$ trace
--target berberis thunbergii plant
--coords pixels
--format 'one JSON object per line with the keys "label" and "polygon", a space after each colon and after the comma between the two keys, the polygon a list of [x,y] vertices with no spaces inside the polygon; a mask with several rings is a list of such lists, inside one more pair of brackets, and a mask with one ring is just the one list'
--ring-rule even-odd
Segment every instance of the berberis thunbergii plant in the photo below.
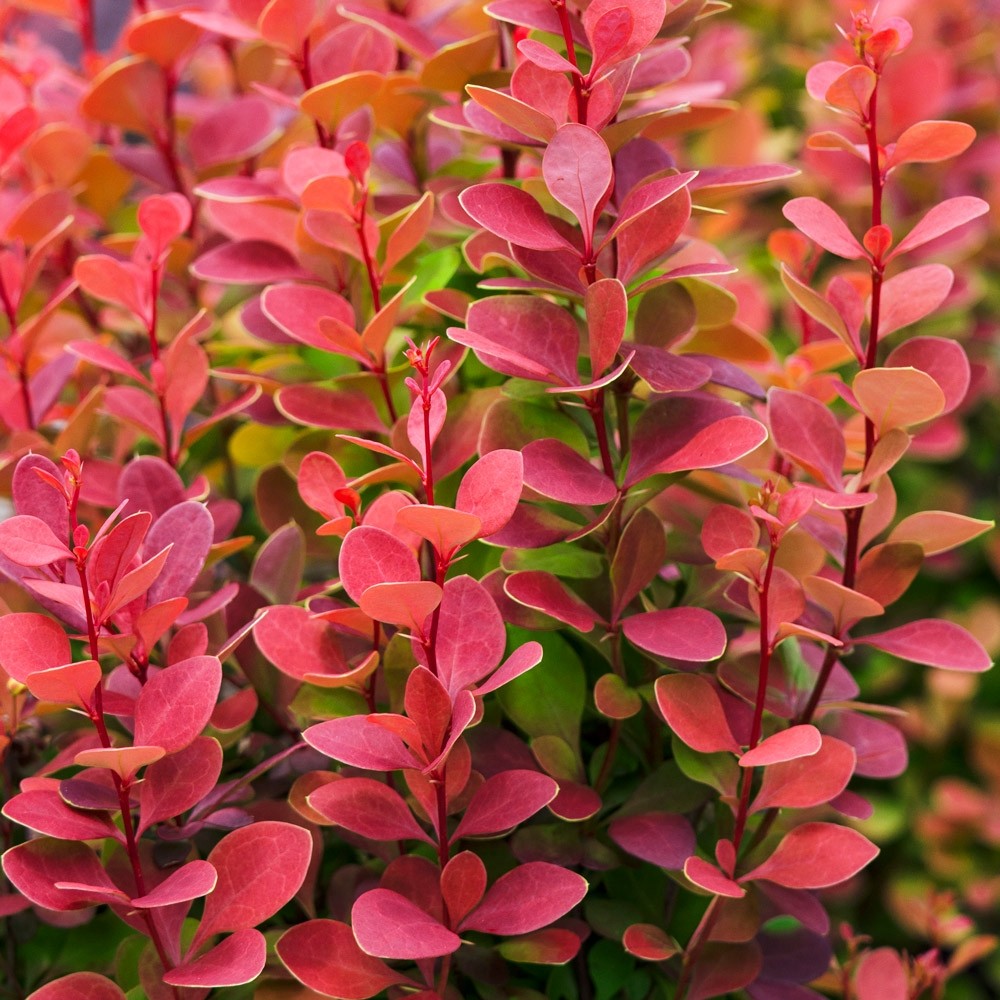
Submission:
{"label": "berberis thunbergii plant", "polygon": [[[0,99],[0,297],[7,320],[0,400],[8,509],[0,523],[4,919],[6,996],[39,1000],[580,998],[904,1000],[930,994],[991,952],[992,939],[971,936],[950,963],[907,955],[831,925],[830,912],[864,930],[865,869],[880,851],[863,779],[897,777],[906,767],[906,744],[891,707],[859,688],[855,674],[873,655],[969,673],[991,666],[985,646],[961,624],[911,613],[905,595],[924,561],[985,533],[991,522],[935,509],[897,516],[892,474],[911,448],[924,457],[953,430],[971,381],[960,322],[922,327],[935,311],[971,302],[948,266],[989,206],[966,192],[923,202],[908,172],[964,154],[976,135],[967,123],[887,117],[885,93],[912,85],[891,67],[913,38],[906,20],[858,12],[841,25],[844,45],[806,74],[807,91],[834,113],[807,146],[845,163],[845,202],[781,195],[798,172],[747,147],[723,158],[707,136],[741,112],[707,57],[727,5],[716,0],[496,0],[490,3],[219,0],[192,4],[17,0],[6,12]],[[786,304],[787,323],[770,316],[767,284]]]}

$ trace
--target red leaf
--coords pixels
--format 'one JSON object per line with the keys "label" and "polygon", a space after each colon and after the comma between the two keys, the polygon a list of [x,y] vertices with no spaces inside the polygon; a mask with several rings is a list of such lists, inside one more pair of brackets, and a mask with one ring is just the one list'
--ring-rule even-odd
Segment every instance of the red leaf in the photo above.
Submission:
{"label": "red leaf", "polygon": [[205,896],[213,891],[217,883],[217,874],[213,866],[206,861],[194,860],[173,871],[150,892],[143,896],[132,899],[131,905],[141,909],[152,909],[189,901]]}
{"label": "red leaf", "polygon": [[254,639],[263,655],[283,673],[298,680],[303,680],[307,674],[325,674],[334,675],[346,673],[348,668],[336,631],[325,621],[314,616],[304,608],[292,605],[277,605],[269,608],[257,623],[254,632]]}
{"label": "red leaf", "polygon": [[558,234],[540,205],[531,195],[513,186],[499,183],[485,183],[468,188],[458,197],[462,208],[480,225],[511,243],[531,249],[547,251],[562,249],[569,246],[566,240]]}
{"label": "red leaf", "polygon": [[105,811],[75,809],[66,803],[56,790],[42,788],[15,794],[3,806],[3,815],[33,831],[62,840],[92,840],[110,837],[121,839],[121,833]]}
{"label": "red leaf", "polygon": [[559,127],[544,151],[542,162],[542,174],[549,191],[557,202],[570,211],[581,224],[585,248],[590,249],[593,243],[594,226],[601,210],[610,194],[613,181],[613,171],[610,152],[605,142],[597,132],[585,125],[569,123]]}
{"label": "red leaf", "polygon": [[412,550],[396,537],[382,529],[362,524],[348,532],[340,551],[339,562],[341,581],[347,594],[357,603],[368,587],[381,583],[415,582],[421,579],[420,568]]}
{"label": "red leaf", "polygon": [[224,931],[238,931],[253,927],[274,914],[294,896],[302,884],[311,858],[313,843],[311,835],[302,827],[282,822],[257,822],[227,834],[209,853],[207,860],[218,872],[218,885],[207,898],[202,919],[191,945],[192,952],[213,935]]}
{"label": "red leaf", "polygon": [[[84,844],[53,839],[45,837],[32,840],[9,849],[2,857],[3,871],[15,889],[35,904],[52,910],[63,911],[78,909],[103,900],[119,892],[105,871],[93,850]],[[96,887],[91,891],[56,888],[56,882],[81,884]]]}
{"label": "red leaf", "polygon": [[328,920],[310,920],[293,927],[284,933],[276,945],[276,950],[283,963],[295,977],[307,987],[329,996],[337,996],[345,1000],[367,1000],[391,986],[409,982],[406,977],[392,969],[382,961],[366,954],[360,949],[349,926],[338,921]]}
{"label": "red leaf", "polygon": [[492,597],[479,582],[468,576],[451,578],[446,582],[439,615],[436,648],[436,661],[440,679],[452,697],[459,691],[481,680],[495,668],[502,658],[506,642],[506,634],[501,616]]}
{"label": "red leaf", "polygon": [[902,164],[916,162],[937,162],[957,156],[968,148],[976,137],[976,130],[966,123],[951,121],[923,121],[910,126],[898,138],[887,159],[885,170],[887,172]]}
{"label": "red leaf", "polygon": [[139,788],[140,818],[138,833],[142,833],[154,823],[180,815],[203,799],[215,786],[221,771],[222,753],[220,746],[213,738],[199,737],[192,744],[180,751],[150,765]]}
{"label": "red leaf", "polygon": [[456,509],[475,515],[481,522],[480,535],[487,537],[502,529],[513,515],[521,495],[523,476],[523,460],[520,452],[509,449],[497,449],[482,456],[464,475],[458,489],[456,500]]}
{"label": "red leaf", "polygon": [[714,895],[732,898],[740,898],[746,895],[746,890],[722,873],[717,867],[693,854],[684,864],[684,874],[692,883]]}
{"label": "red leaf", "polygon": [[764,740],[755,747],[742,755],[739,764],[744,767],[764,767],[801,758],[814,756],[821,748],[821,734],[813,725],[796,725],[784,730],[780,731]]}
{"label": "red leaf", "polygon": [[383,782],[363,777],[354,777],[332,782],[313,791],[308,798],[309,805],[331,822],[371,840],[382,841],[415,839],[430,843],[430,838],[418,825],[402,797]]}
{"label": "red leaf", "polygon": [[654,925],[646,924],[633,924],[626,929],[623,935],[622,942],[623,946],[628,953],[647,961],[664,961],[679,953],[680,949],[679,945],[662,930]]}
{"label": "red leaf", "polygon": [[795,828],[786,835],[768,859],[741,878],[741,882],[764,879],[789,888],[816,889],[836,885],[850,878],[868,864],[880,852],[873,844],[855,830],[830,823],[812,822]]}
{"label": "red leaf", "polygon": [[342,389],[331,389],[316,385],[292,385],[281,388],[274,399],[280,411],[293,420],[304,425],[364,432],[385,433],[385,424],[368,396],[361,392]]}
{"label": "red leaf", "polygon": [[474,930],[507,936],[528,933],[544,926],[563,916],[583,899],[588,887],[586,881],[574,872],[546,862],[528,862],[503,875],[489,888],[482,902],[459,926],[460,931]]}
{"label": "red leaf", "polygon": [[723,751],[738,753],[740,749],[730,728],[719,696],[714,686],[705,678],[695,674],[675,674],[659,677],[654,685],[657,703],[668,725],[683,742],[696,751],[708,753]]}
{"label": "red leaf", "polygon": [[940,337],[911,337],[890,353],[886,360],[887,367],[912,367],[929,375],[938,385],[945,397],[944,413],[953,412],[965,399],[971,380],[971,369],[964,348],[956,341]]}
{"label": "red leaf", "polygon": [[618,819],[612,822],[608,831],[611,839],[631,855],[668,870],[680,870],[687,859],[693,855],[696,849],[695,835],[690,823],[685,816],[668,813],[655,812]]}
{"label": "red leaf", "polygon": [[830,410],[815,398],[800,392],[775,388],[768,393],[768,417],[775,444],[786,456],[832,490],[839,492],[842,488],[843,467],[846,457],[846,447],[842,429]]}
{"label": "red leaf", "polygon": [[103,976],[89,972],[79,972],[51,981],[31,994],[27,1000],[125,1000],[125,994],[118,986]]}
{"label": "red leaf", "polygon": [[831,253],[847,259],[856,259],[867,256],[865,250],[850,231],[846,224],[835,211],[819,199],[811,197],[794,198],[783,207],[784,216],[810,239]]}
{"label": "red leaf", "polygon": [[367,770],[386,771],[409,768],[421,769],[422,764],[407,748],[401,739],[394,733],[362,716],[355,716],[331,720],[312,726],[302,733],[307,743],[324,754],[344,763]]}
{"label": "red leaf", "polygon": [[961,196],[948,199],[932,207],[900,242],[889,256],[888,261],[901,254],[912,250],[944,235],[984,214],[989,211],[989,204],[982,199],[970,196]]}
{"label": "red leaf", "polygon": [[346,486],[347,482],[345,474],[338,463],[324,452],[310,452],[303,458],[298,471],[298,488],[300,496],[307,505],[329,520],[344,513],[344,504],[336,499],[335,493]]}
{"label": "red leaf", "polygon": [[701,533],[701,541],[706,554],[714,560],[719,560],[736,551],[756,547],[760,536],[760,530],[757,522],[748,511],[728,505],[721,504],[713,507],[704,521]]}
{"label": "red leaf", "polygon": [[627,618],[623,624],[623,630],[627,638],[638,647],[659,656],[694,662],[706,662],[720,658],[726,647],[726,633],[721,621],[712,613],[702,608],[688,607],[678,607],[643,613]]}
{"label": "red leaf", "polygon": [[362,950],[370,955],[391,959],[417,959],[434,958],[455,952],[461,944],[459,937],[407,898],[391,890],[379,888],[367,892],[358,898],[352,907],[351,920],[354,934]]}
{"label": "red leaf", "polygon": [[42,614],[26,613],[9,613],[0,617],[0,667],[13,679],[23,683],[29,674],[68,663],[72,659],[72,655],[69,639],[57,622]]}
{"label": "red leaf", "polygon": [[482,900],[487,884],[487,873],[484,865],[478,856],[470,851],[463,851],[451,858],[441,872],[440,883],[441,895],[452,924],[459,923]]}
{"label": "red leaf", "polygon": [[455,842],[464,837],[494,836],[521,824],[551,802],[558,793],[558,785],[551,777],[535,771],[512,769],[494,774],[476,791],[451,839]]}
{"label": "red leaf", "polygon": [[992,660],[982,644],[963,627],[949,621],[933,619],[921,619],[885,632],[856,638],[855,643],[869,645],[905,660],[926,665],[949,669],[974,672],[989,670]]}
{"label": "red leaf", "polygon": [[567,624],[581,633],[591,632],[598,620],[597,614],[580,598],[568,588],[554,575],[540,570],[513,572],[504,583],[504,592],[518,603],[537,610]]}
{"label": "red leaf", "polygon": [[760,789],[750,808],[751,814],[766,808],[808,808],[831,801],[845,789],[855,769],[856,756],[852,747],[838,739],[823,735],[819,750],[813,756],[801,757],[768,767],[764,774]]}
{"label": "red leaf", "polygon": [[31,673],[27,677],[24,682],[35,697],[41,701],[72,705],[85,709],[90,703],[95,689],[101,681],[102,673],[99,663],[93,660],[86,660]]}
{"label": "red leaf", "polygon": [[165,973],[163,981],[172,986],[199,988],[225,987],[236,986],[251,982],[258,977],[265,967],[267,946],[263,934],[253,928],[244,928],[231,935],[197,959],[185,963]]}
{"label": "red leaf", "polygon": [[858,963],[854,984],[856,1000],[907,1000],[911,995],[906,967],[898,953],[890,948],[885,947],[865,952]]}
{"label": "red leaf", "polygon": [[630,219],[627,226],[621,224],[616,235],[618,258],[616,276],[626,285],[656,259],[666,254],[674,245],[683,231],[691,214],[691,196],[686,187],[682,187],[667,198],[659,200]]}
{"label": "red leaf", "polygon": [[18,565],[28,567],[39,567],[64,562],[72,557],[68,546],[58,538],[44,521],[31,515],[16,515],[0,522],[0,554]]}
{"label": "red leaf", "polygon": [[355,321],[354,312],[348,301],[340,295],[325,288],[315,286],[289,283],[269,286],[262,294],[260,300],[261,309],[266,317],[288,335],[301,343],[328,351],[336,350],[336,345],[322,330],[321,321],[327,318],[334,318],[353,330]]}
{"label": "red leaf", "polygon": [[162,747],[169,753],[182,749],[192,743],[206,725],[215,707],[222,680],[221,664],[215,656],[200,656],[181,661],[159,671],[144,686],[136,702],[135,719],[135,739],[137,743]]}
{"label": "red leaf", "polygon": [[141,201],[137,214],[137,221],[150,244],[152,255],[156,260],[189,226],[191,221],[191,205],[183,195],[172,193],[168,194],[148,196]]}
{"label": "red leaf", "polygon": [[729,995],[755,981],[760,973],[762,965],[761,950],[756,941],[730,944],[712,941],[701,949],[694,967],[686,1000],[712,1000]]}
{"label": "red leaf", "polygon": [[954,279],[953,272],[943,264],[929,264],[912,268],[888,279],[882,286],[879,331],[880,338],[924,318],[935,310],[944,302],[951,290]]}
{"label": "red leaf", "polygon": [[522,450],[524,465],[524,484],[544,496],[565,503],[594,506],[610,503],[617,495],[618,491],[614,482],[570,446],[553,437],[531,442]]}

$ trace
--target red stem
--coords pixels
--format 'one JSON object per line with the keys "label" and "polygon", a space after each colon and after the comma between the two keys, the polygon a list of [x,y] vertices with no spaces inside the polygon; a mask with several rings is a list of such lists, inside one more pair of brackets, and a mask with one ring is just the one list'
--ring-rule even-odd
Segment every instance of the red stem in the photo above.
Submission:
{"label": "red stem", "polygon": [[566,0],[550,0],[558,15],[565,45],[567,50],[567,59],[577,70],[571,76],[577,108],[577,116],[580,123],[586,124],[589,95],[584,86],[582,75],[579,70],[567,7]]}
{"label": "red stem", "polygon": [[[23,358],[17,362],[18,376],[22,401],[25,411],[26,422],[29,429],[34,430],[36,429],[31,403],[29,379],[25,362]],[[3,281],[2,275],[0,275],[0,302],[8,319],[10,340],[18,338],[18,325],[15,308]]]}

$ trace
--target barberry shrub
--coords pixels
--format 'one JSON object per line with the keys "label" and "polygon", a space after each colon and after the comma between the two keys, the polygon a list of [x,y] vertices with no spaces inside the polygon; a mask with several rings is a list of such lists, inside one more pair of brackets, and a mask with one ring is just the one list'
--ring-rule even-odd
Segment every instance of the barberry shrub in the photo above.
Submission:
{"label": "barberry shrub", "polygon": [[447,5],[259,0],[106,6],[19,0],[6,11],[0,134],[0,299],[7,321],[0,399],[8,512],[0,524],[4,917],[8,993],[43,1000],[131,1000],[521,997],[803,1000],[826,993],[863,1000],[933,996],[992,950],[993,939],[967,931],[948,962],[932,951],[915,958],[864,935],[865,870],[879,852],[866,779],[896,778],[908,762],[898,711],[856,681],[873,656],[969,674],[987,670],[991,656],[966,626],[910,612],[906,594],[925,561],[983,535],[992,522],[941,509],[897,515],[897,470],[954,452],[972,377],[959,322],[973,295],[948,265],[980,235],[987,202],[963,191],[922,199],[910,173],[965,155],[976,135],[970,124],[897,113],[914,74],[909,23],[857,12],[841,29],[843,43],[804,77],[825,118],[808,136],[805,173],[710,138],[739,118],[735,78],[709,57],[730,31],[715,0],[502,0]]}

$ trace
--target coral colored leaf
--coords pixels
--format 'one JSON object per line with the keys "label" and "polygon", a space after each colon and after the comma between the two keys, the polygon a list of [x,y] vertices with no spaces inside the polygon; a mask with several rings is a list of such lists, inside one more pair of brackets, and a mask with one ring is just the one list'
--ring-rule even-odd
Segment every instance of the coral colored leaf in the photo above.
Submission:
{"label": "coral colored leaf", "polygon": [[561,502],[581,505],[596,506],[610,503],[617,495],[617,488],[614,482],[571,447],[563,442],[552,438],[530,442],[522,451],[524,463],[524,484],[544,496]]}
{"label": "coral colored leaf", "polygon": [[288,676],[301,680],[308,674],[341,674],[347,672],[348,667],[335,630],[326,622],[300,607],[291,605],[277,605],[269,608],[254,628],[254,639],[263,655],[282,672]]}
{"label": "coral colored leaf", "polygon": [[682,742],[696,751],[710,753],[726,750],[738,754],[740,749],[730,728],[719,696],[714,686],[704,677],[694,674],[674,674],[659,677],[655,683],[656,701],[668,725]]}
{"label": "coral colored leaf", "polygon": [[140,768],[164,758],[166,752],[163,747],[138,745],[129,747],[102,747],[81,751],[74,756],[74,763],[81,766],[102,768],[113,771],[124,780],[131,780]]}
{"label": "coral colored leaf", "polygon": [[222,680],[221,663],[214,656],[200,656],[181,661],[159,671],[144,685],[136,703],[135,716],[135,738],[138,743],[162,747],[168,752],[174,752],[188,746],[202,732],[215,708]]}
{"label": "coral colored leaf", "polygon": [[588,287],[585,298],[589,348],[592,375],[596,377],[604,373],[611,365],[624,337],[628,316],[628,304],[624,285],[615,278],[599,279]]}
{"label": "coral colored leaf", "polygon": [[0,667],[13,679],[23,683],[29,674],[68,663],[72,657],[69,639],[57,622],[41,614],[25,612],[0,615]]}
{"label": "coral colored leaf", "polygon": [[681,949],[677,942],[657,926],[649,924],[632,924],[625,930],[622,940],[623,947],[628,953],[647,961],[665,961],[679,953]]}
{"label": "coral colored leaf", "polygon": [[839,739],[824,734],[819,750],[815,754],[772,765],[765,770],[761,786],[750,808],[750,814],[772,807],[789,808],[809,808],[829,802],[844,791],[855,770],[856,754],[851,746]]}
{"label": "coral colored leaf", "polygon": [[63,840],[93,840],[108,837],[120,838],[120,833],[106,812],[73,808],[53,789],[39,789],[14,794],[3,806],[3,815],[9,819],[41,834]]}
{"label": "coral colored leaf", "polygon": [[362,524],[350,531],[344,540],[339,557],[341,580],[348,595],[357,603],[364,591],[375,584],[384,583],[415,582],[421,579],[420,567],[412,550],[395,536],[380,528]]}
{"label": "coral colored leaf", "polygon": [[796,725],[772,735],[742,755],[739,764],[744,767],[753,767],[766,766],[815,755],[821,747],[821,734],[813,725]]}
{"label": "coral colored leaf", "polygon": [[323,452],[310,452],[303,459],[299,466],[298,475],[298,488],[300,496],[307,505],[329,519],[342,515],[344,508],[343,503],[336,499],[335,493],[347,485],[346,477],[340,465],[331,457]]}
{"label": "coral colored leaf", "polygon": [[882,286],[879,325],[880,338],[918,321],[932,313],[944,302],[951,290],[954,279],[953,272],[943,264],[928,264],[918,266],[902,272],[888,279]]}
{"label": "coral colored leaf", "polygon": [[142,909],[153,909],[188,901],[205,896],[215,888],[217,881],[217,872],[207,861],[194,860],[171,872],[166,879],[144,896],[133,898],[130,905]]}
{"label": "coral colored leaf", "polygon": [[99,663],[93,660],[82,661],[31,673],[23,681],[35,697],[41,701],[63,704],[75,705],[79,708],[86,708],[90,703],[95,689],[101,681],[102,673]]}
{"label": "coral colored leaf", "polygon": [[265,938],[261,932],[253,928],[242,928],[199,957],[169,970],[164,976],[164,983],[173,986],[199,988],[206,988],[238,986],[253,981],[264,970],[267,948]]}
{"label": "coral colored leaf", "polygon": [[992,664],[991,658],[980,642],[963,627],[945,620],[931,619],[921,619],[884,632],[856,638],[855,643],[870,645],[907,661],[941,668],[973,672],[981,672],[989,669]]}
{"label": "coral colored leaf", "polygon": [[459,937],[410,900],[392,890],[380,888],[363,893],[352,906],[351,921],[355,937],[362,950],[370,955],[390,959],[417,959],[434,958],[453,953],[462,945]]}
{"label": "coral colored leaf", "polygon": [[860,358],[863,354],[856,335],[849,330],[843,316],[835,305],[808,286],[792,273],[783,262],[781,268],[781,277],[783,285],[797,305],[810,317],[832,332]]}
{"label": "coral colored leaf", "polygon": [[760,537],[760,530],[757,522],[748,511],[731,506],[721,504],[712,508],[704,522],[701,533],[701,541],[706,554],[711,558],[717,560],[737,551],[755,547]]}
{"label": "coral colored leaf", "polygon": [[419,581],[415,582],[375,584],[362,594],[359,604],[362,611],[372,619],[396,625],[421,634],[428,617],[441,602],[442,589],[433,581]]}
{"label": "coral colored leaf", "polygon": [[31,515],[16,515],[0,522],[0,554],[20,566],[31,567],[45,566],[54,563],[62,563],[72,557],[68,546],[58,538],[44,521]]}
{"label": "coral colored leaf", "polygon": [[926,422],[943,412],[946,400],[942,390],[930,375],[910,366],[887,368],[871,368],[860,372],[855,376],[852,389],[862,412],[874,423],[879,434],[898,428],[903,428]]}
{"label": "coral colored leaf", "polygon": [[826,89],[824,96],[825,101],[836,109],[845,111],[861,120],[868,114],[870,101],[877,82],[876,74],[867,66],[856,65],[848,68],[835,77]]}
{"label": "coral colored leaf", "polygon": [[811,197],[791,199],[783,208],[784,216],[810,239],[828,251],[838,256],[849,259],[856,259],[866,256],[865,250],[850,231],[846,224],[835,211],[819,199]]}
{"label": "coral colored leaf", "polygon": [[731,879],[725,876],[717,867],[693,854],[685,862],[683,868],[685,876],[695,885],[705,890],[713,895],[731,898],[740,898],[746,895],[746,890]]}
{"label": "coral colored leaf", "polygon": [[815,889],[836,885],[847,880],[867,865],[879,852],[878,848],[857,831],[830,823],[810,822],[795,828],[783,838],[768,859],[741,878],[741,882],[765,879],[788,888]]}
{"label": "coral colored leaf", "polygon": [[668,870],[680,870],[696,850],[695,834],[689,820],[685,816],[660,812],[653,812],[614,820],[608,830],[610,838],[629,854]]}
{"label": "coral colored leaf", "polygon": [[462,851],[451,858],[441,871],[440,882],[440,891],[443,902],[447,909],[450,923],[454,924],[460,921],[481,901],[487,885],[487,875],[485,867],[481,859],[471,851]]}
{"label": "coral colored leaf", "polygon": [[581,876],[564,868],[545,862],[528,862],[504,874],[488,889],[482,903],[458,925],[461,931],[472,930],[507,936],[532,932],[563,916],[583,899],[587,891],[588,884]]}
{"label": "coral colored leaf", "polygon": [[775,388],[768,394],[768,418],[775,445],[790,459],[832,490],[839,491],[842,487],[842,475],[846,454],[846,446],[843,433],[836,419],[827,407],[813,397],[800,392]]}
{"label": "coral colored leaf", "polygon": [[953,121],[922,121],[910,126],[898,138],[888,157],[885,168],[886,172],[904,163],[917,163],[937,162],[957,156],[966,150],[976,138],[976,130],[966,123]]}
{"label": "coral colored leaf", "polygon": [[624,10],[630,15],[627,34],[621,44],[614,47],[614,61],[623,61],[642,51],[655,39],[663,24],[667,6],[664,0],[644,0],[640,3],[626,2],[622,0],[595,0],[587,8],[583,16],[583,26],[596,52],[609,44],[601,37],[612,28],[606,19],[609,14],[615,14]]}
{"label": "coral colored leaf", "polygon": [[286,283],[269,286],[262,294],[260,300],[261,309],[267,318],[289,336],[300,342],[323,350],[332,351],[336,349],[336,343],[323,333],[322,320],[334,319],[353,329],[355,319],[352,307],[341,295],[324,288],[310,285]]}
{"label": "coral colored leaf", "polygon": [[888,261],[901,254],[912,250],[944,235],[989,212],[989,204],[982,199],[970,196],[960,196],[947,199],[931,208],[899,243],[888,257]]}
{"label": "coral colored leaf", "polygon": [[504,528],[513,515],[521,495],[524,465],[521,453],[510,449],[497,449],[484,455],[465,473],[459,486],[456,498],[456,509],[473,515],[480,520],[480,536],[489,536]]}
{"label": "coral colored leaf", "polygon": [[498,183],[478,184],[465,190],[459,199],[463,209],[481,226],[511,243],[530,249],[546,251],[570,248],[569,244],[556,230],[538,202],[528,193],[509,185]]}
{"label": "coral colored leaf", "polygon": [[218,742],[211,738],[200,737],[186,748],[150,765],[139,788],[140,820],[138,830],[140,834],[156,822],[175,817],[196,805],[215,787],[222,767],[222,752]]}
{"label": "coral colored leaf", "polygon": [[537,771],[513,769],[491,776],[473,795],[452,838],[454,842],[464,837],[495,836],[521,824],[551,802],[558,793],[558,785],[552,778]]}
{"label": "coral colored leaf", "polygon": [[189,227],[191,220],[191,205],[184,196],[174,193],[162,195],[153,195],[143,199],[137,211],[137,222],[151,245],[153,256],[157,258]]}
{"label": "coral colored leaf", "polygon": [[890,948],[884,947],[863,953],[858,962],[854,983],[854,994],[858,1000],[908,1000],[911,993],[906,965],[898,953]]}
{"label": "coral colored leaf", "polygon": [[276,950],[280,959],[294,976],[307,987],[328,996],[336,996],[344,1000],[367,1000],[391,986],[408,982],[407,977],[395,971],[379,959],[366,954],[360,949],[349,926],[339,921],[322,919],[306,921],[287,930],[277,942]]}
{"label": "coral colored leaf", "polygon": [[381,772],[407,768],[419,769],[422,765],[396,734],[362,716],[353,716],[331,720],[315,725],[303,731],[303,737],[310,746],[330,757],[352,766]]}
{"label": "coral colored leaf", "polygon": [[304,880],[312,853],[313,843],[311,834],[302,827],[283,822],[261,821],[233,831],[225,836],[209,853],[207,860],[218,871],[218,882],[214,891],[207,897],[201,922],[192,943],[192,951],[215,934],[252,928],[275,913],[295,895]]}
{"label": "coral colored leaf", "polygon": [[873,546],[867,550],[860,560],[856,582],[857,590],[886,606],[898,600],[906,591],[915,578],[922,564],[924,555],[922,548],[917,543],[892,541]]}
{"label": "coral colored leaf", "polygon": [[[18,892],[35,904],[52,910],[63,911],[85,907],[119,892],[105,871],[94,851],[85,844],[53,839],[45,837],[31,840],[10,849],[3,856],[2,861],[4,874]],[[92,892],[57,888],[55,883],[71,883],[96,887]]]}
{"label": "coral colored leaf", "polygon": [[[476,85],[469,85],[466,90],[475,103],[516,133],[544,142],[550,142],[556,133],[555,123],[547,114],[516,98],[500,91]],[[463,206],[475,219],[475,215],[463,202]]]}
{"label": "coral colored leaf", "polygon": [[[941,511],[922,511],[906,517],[893,528],[889,536],[889,543],[913,543],[921,546],[926,557],[950,550],[971,540],[991,529],[994,525],[993,521],[981,520],[956,513]],[[4,619],[0,619],[1,626]]]}
{"label": "coral colored leaf", "polygon": [[418,825],[402,797],[383,782],[368,778],[354,777],[326,784],[312,792],[308,799],[308,804],[329,821],[364,837],[378,841],[417,839],[427,843],[433,842]]}
{"label": "coral colored leaf", "polygon": [[635,645],[658,656],[694,662],[706,662],[720,658],[726,648],[726,633],[721,621],[712,613],[705,609],[693,607],[678,607],[647,612],[627,618],[623,624],[624,635]]}
{"label": "coral colored leaf", "polygon": [[103,976],[90,972],[78,972],[53,980],[31,993],[28,1000],[126,1000],[125,995],[121,988]]}
{"label": "coral colored leaf", "polygon": [[596,220],[609,195],[613,181],[613,171],[610,152],[605,142],[597,132],[583,124],[569,123],[560,127],[549,141],[542,158],[542,174],[548,189],[555,200],[574,215],[581,224],[585,246],[591,247]]}
{"label": "coral colored leaf", "polygon": [[446,556],[480,535],[482,526],[480,519],[473,514],[443,506],[419,504],[410,504],[400,508],[396,516],[396,523],[406,529],[431,542],[439,555]]}
{"label": "coral colored leaf", "polygon": [[940,337],[911,337],[890,353],[886,360],[887,367],[913,367],[931,376],[945,395],[945,404],[942,413],[952,412],[964,401],[971,382],[971,369],[964,348],[956,341]]}

